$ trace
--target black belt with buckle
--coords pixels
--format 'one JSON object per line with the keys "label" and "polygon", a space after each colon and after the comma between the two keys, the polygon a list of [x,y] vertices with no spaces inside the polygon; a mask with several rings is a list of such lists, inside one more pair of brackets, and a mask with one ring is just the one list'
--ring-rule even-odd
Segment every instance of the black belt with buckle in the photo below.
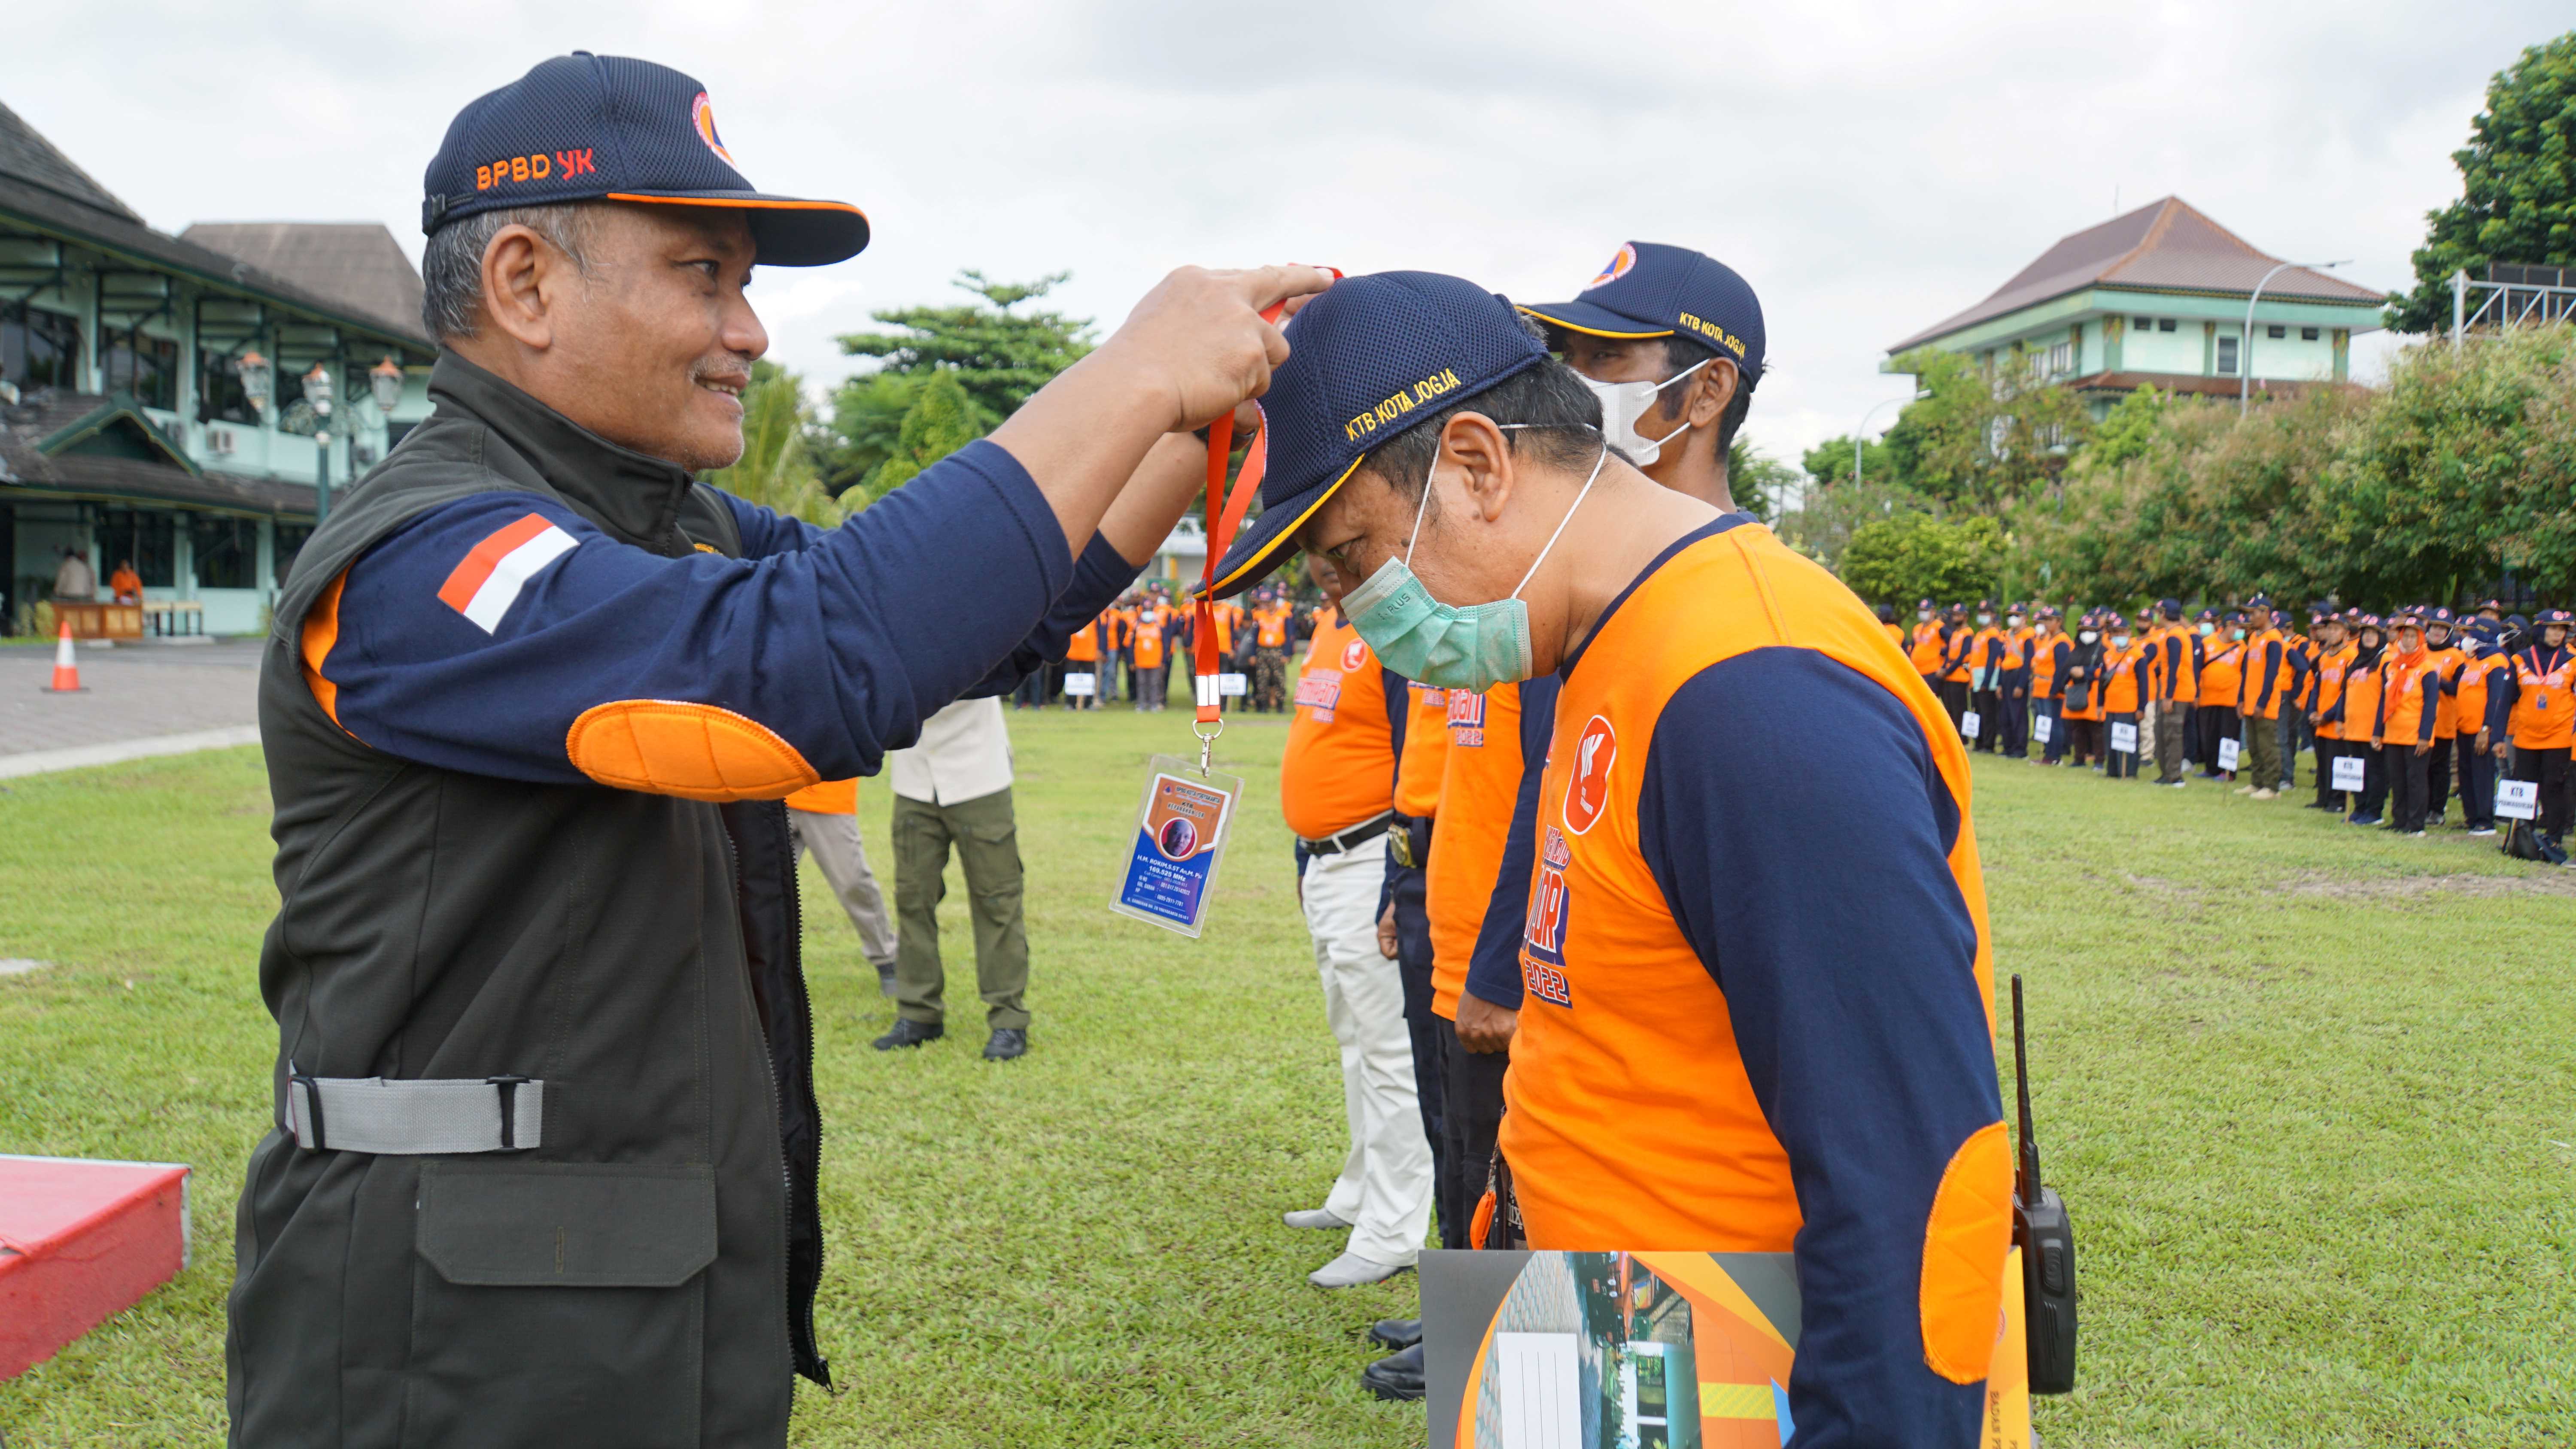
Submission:
{"label": "black belt with buckle", "polygon": [[1375,818],[1323,839],[1299,839],[1299,845],[1310,855],[1333,855],[1342,853],[1386,833],[1396,818],[1393,811],[1388,811]]}

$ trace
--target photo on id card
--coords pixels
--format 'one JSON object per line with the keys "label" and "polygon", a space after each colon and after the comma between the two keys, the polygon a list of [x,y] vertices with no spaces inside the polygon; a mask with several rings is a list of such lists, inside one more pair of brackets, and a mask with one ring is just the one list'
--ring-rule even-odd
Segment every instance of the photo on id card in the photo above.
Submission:
{"label": "photo on id card", "polygon": [[1234,811],[1245,785],[1240,778],[1218,773],[1203,774],[1191,763],[1173,755],[1154,755],[1123,879],[1109,906],[1113,912],[1155,924],[1192,938],[1200,936]]}

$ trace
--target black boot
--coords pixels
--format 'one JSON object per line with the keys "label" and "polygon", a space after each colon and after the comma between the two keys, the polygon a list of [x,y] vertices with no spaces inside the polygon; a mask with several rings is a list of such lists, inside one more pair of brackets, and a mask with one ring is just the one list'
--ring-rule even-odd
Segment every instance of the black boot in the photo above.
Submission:
{"label": "black boot", "polygon": [[1402,1350],[1420,1343],[1423,1338],[1422,1319],[1380,1319],[1368,1330],[1367,1338],[1391,1350]]}
{"label": "black boot", "polygon": [[1026,1028],[996,1028],[991,1033],[981,1057],[989,1061],[1002,1061],[1015,1059],[1025,1055],[1029,1049]]}
{"label": "black boot", "polygon": [[940,1039],[944,1034],[944,1025],[937,1023],[925,1023],[899,1018],[889,1032],[875,1039],[872,1045],[879,1051],[918,1047],[928,1042]]}
{"label": "black boot", "polygon": [[1363,1387],[1381,1400],[1418,1401],[1426,1396],[1422,1345],[1418,1343],[1366,1366],[1361,1373]]}

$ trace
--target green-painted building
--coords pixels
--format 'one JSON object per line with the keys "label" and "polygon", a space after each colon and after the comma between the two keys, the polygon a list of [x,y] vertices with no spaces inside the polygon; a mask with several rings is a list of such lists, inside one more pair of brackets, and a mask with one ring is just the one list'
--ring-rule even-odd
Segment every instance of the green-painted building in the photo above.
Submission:
{"label": "green-painted building", "polygon": [[199,225],[175,237],[154,229],[6,106],[0,104],[0,567],[0,631],[21,627],[30,605],[48,597],[66,547],[87,554],[102,591],[120,561],[134,562],[148,600],[195,604],[179,616],[213,634],[252,633],[316,516],[317,430],[300,381],[318,365],[333,382],[329,477],[344,486],[429,411],[425,378],[436,349],[419,324],[420,278],[381,223]]}
{"label": "green-painted building", "polygon": [[2349,381],[2351,338],[2379,327],[2384,294],[2305,267],[2284,266],[2178,198],[2169,197],[2062,239],[1981,302],[1891,346],[1883,371],[1902,372],[1896,359],[1923,346],[1970,355],[1988,366],[2027,361],[2086,396],[2097,419],[2120,397],[2146,384],[2170,391],[2236,397],[2249,376],[2247,302],[2261,282],[2250,341],[2250,386],[2255,393],[2286,393]]}

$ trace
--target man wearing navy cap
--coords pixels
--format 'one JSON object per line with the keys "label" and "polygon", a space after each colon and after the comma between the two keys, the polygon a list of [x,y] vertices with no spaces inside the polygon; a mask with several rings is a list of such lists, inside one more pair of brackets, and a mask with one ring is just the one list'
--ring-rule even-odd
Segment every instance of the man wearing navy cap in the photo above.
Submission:
{"label": "man wearing navy cap", "polygon": [[1766,333],[1758,298],[1740,274],[1702,253],[1669,244],[1626,242],[1574,301],[1521,307],[1549,329],[1549,344],[1601,399],[1605,435],[1639,471],[1660,484],[1733,513],[1729,457],[1762,371]]}
{"label": "man wearing navy cap", "polygon": [[1989,1023],[1990,968],[1964,749],[1910,662],[1845,586],[1741,515],[1660,486],[1608,450],[1595,396],[1496,296],[1450,276],[1395,272],[1341,281],[1286,329],[1296,350],[1263,400],[1270,464],[1259,514],[1218,567],[1217,593],[1239,592],[1303,549],[1361,637],[1389,669],[1438,688],[1479,690],[1553,669],[1561,681],[1543,775],[1521,798],[1534,851],[1516,958],[1525,995],[1511,1052],[1500,1146],[1513,1196],[1489,1219],[1541,1249],[1795,1252],[1804,1328],[1787,1393],[1798,1430],[1816,1441],[1968,1447],[1977,1441],[2010,1234],[2010,1174]]}
{"label": "man wearing navy cap", "polygon": [[773,1446],[785,1443],[794,1373],[829,1383],[813,1316],[824,1251],[816,1202],[821,1138],[785,795],[872,772],[952,699],[1008,691],[1132,580],[1190,499],[1206,449],[1188,433],[1261,391],[1286,345],[1257,309],[1325,285],[1312,269],[1173,274],[1104,343],[1003,423],[841,528],[819,531],[692,481],[740,455],[743,386],[768,341],[743,292],[755,264],[824,265],[859,251],[868,225],[852,205],[761,193],[736,168],[699,83],[648,61],[579,54],[552,59],[461,112],[426,175],[425,321],[443,346],[429,385],[437,408],[304,544],[277,605],[259,695],[282,907],[262,949],[261,989],[280,1026],[272,1131],[252,1154],[240,1207],[227,1353],[231,1443],[258,1446]]}

